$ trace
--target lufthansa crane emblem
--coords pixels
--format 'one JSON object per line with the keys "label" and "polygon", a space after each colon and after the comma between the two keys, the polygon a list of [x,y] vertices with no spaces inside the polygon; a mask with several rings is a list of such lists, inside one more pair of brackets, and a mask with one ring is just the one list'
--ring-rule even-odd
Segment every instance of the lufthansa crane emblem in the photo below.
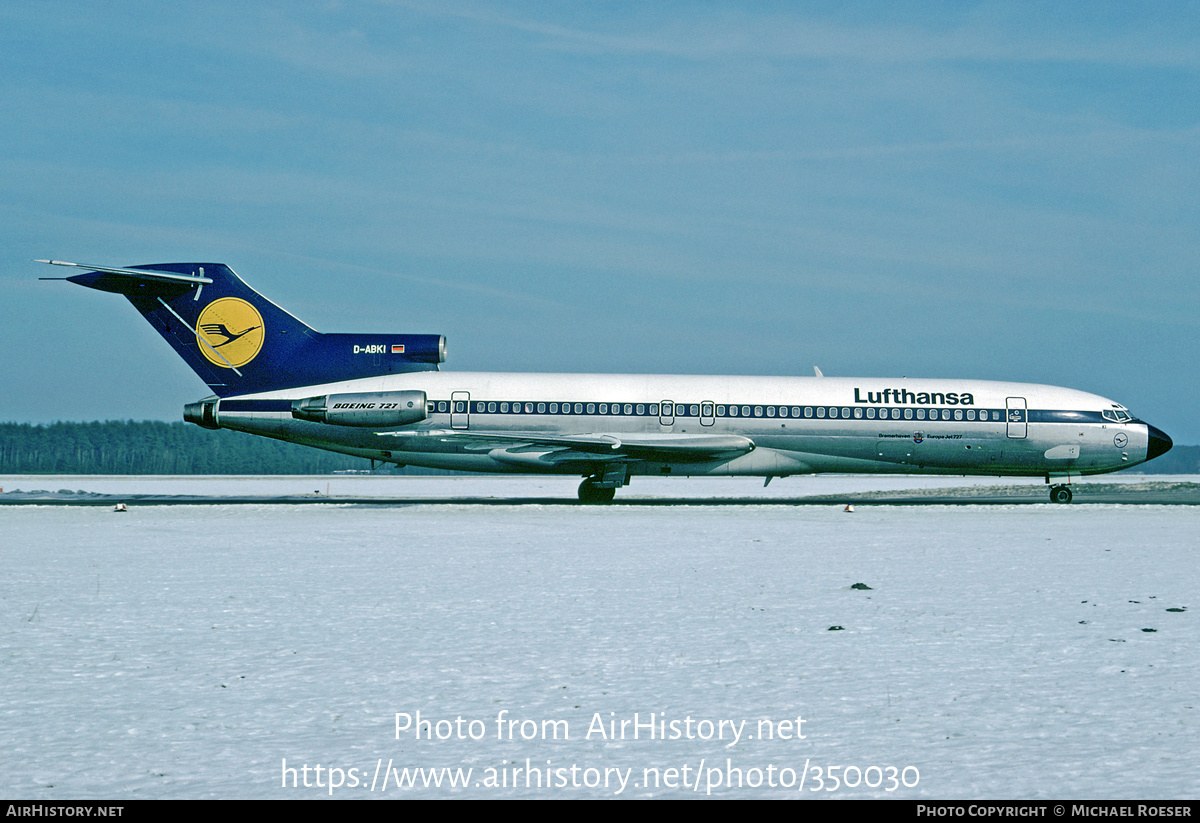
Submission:
{"label": "lufthansa crane emblem", "polygon": [[225,297],[214,301],[204,308],[196,323],[197,344],[206,359],[218,366],[229,368],[236,368],[252,361],[258,354],[263,344],[265,335],[262,317],[253,305],[239,298]]}
{"label": "lufthansa crane emblem", "polygon": [[1122,432],[1115,435],[1113,441],[1115,446],[1121,449],[1125,448],[1128,442],[1128,436]]}

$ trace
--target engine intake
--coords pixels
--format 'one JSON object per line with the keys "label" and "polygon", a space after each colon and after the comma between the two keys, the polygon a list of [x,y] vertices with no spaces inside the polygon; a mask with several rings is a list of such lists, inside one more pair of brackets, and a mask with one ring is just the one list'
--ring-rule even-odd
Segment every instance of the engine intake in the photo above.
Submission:
{"label": "engine intake", "polygon": [[336,394],[295,400],[292,404],[292,416],[297,419],[342,426],[389,428],[418,422],[426,418],[426,393],[421,391],[402,391],[398,392]]}

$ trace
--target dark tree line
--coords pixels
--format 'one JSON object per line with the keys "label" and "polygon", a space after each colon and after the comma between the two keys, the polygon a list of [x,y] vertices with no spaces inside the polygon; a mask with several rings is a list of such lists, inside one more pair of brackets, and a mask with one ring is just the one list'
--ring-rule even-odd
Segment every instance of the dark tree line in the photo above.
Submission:
{"label": "dark tree line", "polygon": [[0,474],[321,474],[341,470],[370,468],[367,460],[226,430],[211,431],[181,422],[141,421],[110,421],[79,423],[60,422],[47,425],[0,423]]}
{"label": "dark tree line", "polygon": [[1169,452],[1135,468],[1135,470],[1147,474],[1172,474],[1181,475],[1200,474],[1200,446],[1174,446]]}

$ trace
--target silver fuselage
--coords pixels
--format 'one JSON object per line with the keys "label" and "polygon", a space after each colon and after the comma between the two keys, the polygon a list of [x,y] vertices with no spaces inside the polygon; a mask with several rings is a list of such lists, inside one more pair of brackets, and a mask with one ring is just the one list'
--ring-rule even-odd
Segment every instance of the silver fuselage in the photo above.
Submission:
{"label": "silver fuselage", "polygon": [[[632,436],[737,435],[753,442],[748,451],[736,454],[666,457],[658,453],[622,460],[627,476],[654,474],[782,476],[818,472],[891,473],[1066,477],[1110,472],[1141,463],[1156,453],[1152,439],[1161,432],[1130,415],[1120,404],[1094,394],[1046,385],[967,380],[859,378],[485,373],[430,371],[370,378],[224,398],[210,411],[219,426],[377,460],[424,467],[482,472],[587,474],[598,458],[544,442],[553,436]],[[414,424],[384,429],[337,426],[294,418],[289,404],[316,395],[399,392],[425,392],[427,418]],[[489,443],[489,432],[506,439]]]}

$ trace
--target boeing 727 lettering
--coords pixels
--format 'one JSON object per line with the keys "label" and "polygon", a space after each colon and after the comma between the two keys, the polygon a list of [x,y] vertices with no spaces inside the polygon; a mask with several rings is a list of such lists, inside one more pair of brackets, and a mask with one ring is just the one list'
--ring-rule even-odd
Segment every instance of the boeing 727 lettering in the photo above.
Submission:
{"label": "boeing 727 lettering", "polygon": [[1071,478],[1115,471],[1151,460],[1172,448],[1171,438],[1115,401],[1077,390],[1034,384],[970,380],[717,376],[486,373],[440,371],[445,358],[445,337],[426,334],[320,334],[251,289],[224,264],[184,263],[107,267],[48,260],[41,262],[84,270],[65,279],[86,287],[124,295],[204,381],[214,395],[185,406],[183,419],[209,429],[231,429],[394,464],[488,473],[581,475],[580,502],[606,503],[635,476],[739,475],[771,478],[825,472],[1014,476],[1044,476],[1054,503],[1071,502]]}

